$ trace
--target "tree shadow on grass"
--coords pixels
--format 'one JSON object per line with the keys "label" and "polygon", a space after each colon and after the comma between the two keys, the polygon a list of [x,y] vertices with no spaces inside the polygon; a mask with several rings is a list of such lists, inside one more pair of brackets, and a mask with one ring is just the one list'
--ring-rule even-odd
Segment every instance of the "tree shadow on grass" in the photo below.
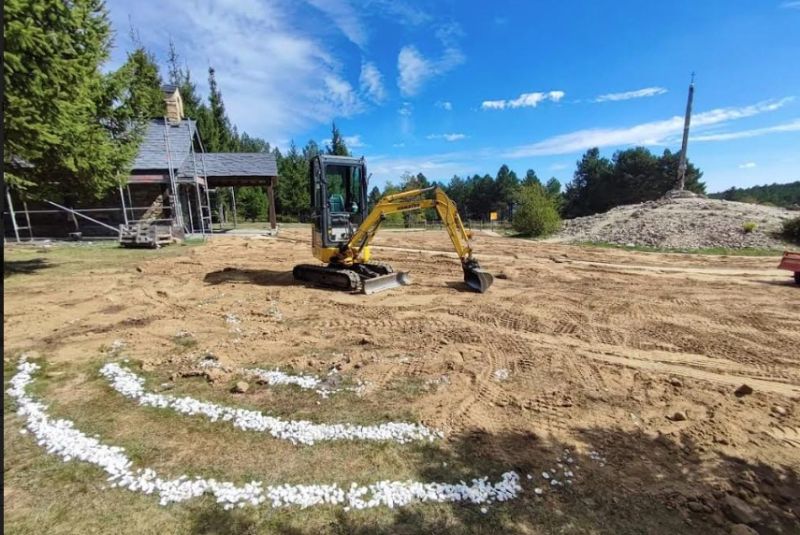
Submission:
{"label": "tree shadow on grass", "polygon": [[52,267],[52,264],[42,258],[36,258],[29,260],[8,260],[4,261],[4,279],[16,274],[32,274],[44,269]]}
{"label": "tree shadow on grass", "polygon": [[[486,475],[494,483],[509,469],[518,472],[523,490],[515,500],[483,506],[465,503],[408,506],[395,511],[388,521],[375,522],[367,513],[338,511],[326,534],[404,534],[421,533],[466,534],[596,533],[623,534],[695,533],[704,535],[727,534],[735,524],[745,524],[760,534],[781,534],[800,533],[800,479],[791,467],[755,463],[711,452],[685,434],[652,436],[642,432],[617,429],[591,428],[579,430],[575,437],[582,446],[580,453],[571,445],[525,433],[495,434],[476,432],[450,438],[446,444],[421,446],[423,453],[417,476],[420,481],[465,482]],[[301,512],[272,523],[278,533],[297,535],[319,533],[321,529],[304,527]],[[555,488],[541,475],[545,470],[563,483]],[[562,471],[568,468],[576,474],[568,485]],[[563,462],[565,456],[572,458],[572,464]]]}

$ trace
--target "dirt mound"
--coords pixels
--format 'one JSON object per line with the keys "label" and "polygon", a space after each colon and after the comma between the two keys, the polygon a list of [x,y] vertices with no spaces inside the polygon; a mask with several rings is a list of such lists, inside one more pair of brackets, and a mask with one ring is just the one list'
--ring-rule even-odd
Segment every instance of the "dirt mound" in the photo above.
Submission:
{"label": "dirt mound", "polygon": [[756,247],[761,248],[782,248],[784,244],[777,235],[784,221],[799,215],[782,208],[711,199],[695,196],[672,196],[639,204],[619,206],[604,213],[565,221],[563,230],[556,236],[556,241],[573,242],[605,242],[623,245],[633,245],[675,248],[727,247],[732,248]]}

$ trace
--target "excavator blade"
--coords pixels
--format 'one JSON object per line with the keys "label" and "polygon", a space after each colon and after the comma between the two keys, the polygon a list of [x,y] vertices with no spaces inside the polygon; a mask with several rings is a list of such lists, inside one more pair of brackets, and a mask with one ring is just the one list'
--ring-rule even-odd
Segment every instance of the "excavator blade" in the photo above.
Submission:
{"label": "excavator blade", "polygon": [[408,272],[393,272],[388,274],[376,277],[363,279],[363,293],[368,295],[402,286],[408,285],[411,281]]}
{"label": "excavator blade", "polygon": [[490,273],[480,268],[467,265],[463,265],[464,275],[464,280],[468,287],[477,292],[484,293],[492,285],[494,278]]}

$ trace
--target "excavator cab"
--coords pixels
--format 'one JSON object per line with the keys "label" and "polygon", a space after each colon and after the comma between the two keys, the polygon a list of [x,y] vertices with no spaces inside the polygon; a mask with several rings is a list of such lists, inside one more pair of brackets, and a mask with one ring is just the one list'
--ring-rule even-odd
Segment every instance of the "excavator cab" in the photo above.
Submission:
{"label": "excavator cab", "polygon": [[366,177],[366,165],[363,159],[326,155],[319,155],[312,160],[309,172],[310,192],[312,203],[312,239],[314,256],[324,262],[330,262],[332,258],[338,254],[341,247],[348,242],[367,214]]}

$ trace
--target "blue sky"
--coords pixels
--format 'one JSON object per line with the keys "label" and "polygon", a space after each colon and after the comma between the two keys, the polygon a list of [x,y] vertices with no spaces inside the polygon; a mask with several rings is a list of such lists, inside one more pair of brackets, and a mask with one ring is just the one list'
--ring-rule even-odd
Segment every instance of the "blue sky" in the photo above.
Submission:
{"label": "blue sky", "polygon": [[366,155],[374,184],[398,179],[403,172],[424,172],[430,179],[447,180],[454,174],[495,173],[503,162],[522,175],[531,167],[544,179],[554,176],[566,184],[582,151],[597,145],[609,158],[615,149],[642,144],[659,153],[666,147],[678,151],[690,72],[697,72],[690,159],[704,171],[709,191],[767,183],[800,180],[800,0],[639,2],[635,1],[568,1],[416,2],[397,0],[144,0],[134,3],[112,0],[108,2],[116,33],[110,68],[120,64],[131,45],[128,30],[132,22],[142,42],[164,63],[170,37],[204,93],[207,66],[214,66],[230,118],[240,129],[282,147],[330,138],[330,122],[335,119],[355,155]]}

